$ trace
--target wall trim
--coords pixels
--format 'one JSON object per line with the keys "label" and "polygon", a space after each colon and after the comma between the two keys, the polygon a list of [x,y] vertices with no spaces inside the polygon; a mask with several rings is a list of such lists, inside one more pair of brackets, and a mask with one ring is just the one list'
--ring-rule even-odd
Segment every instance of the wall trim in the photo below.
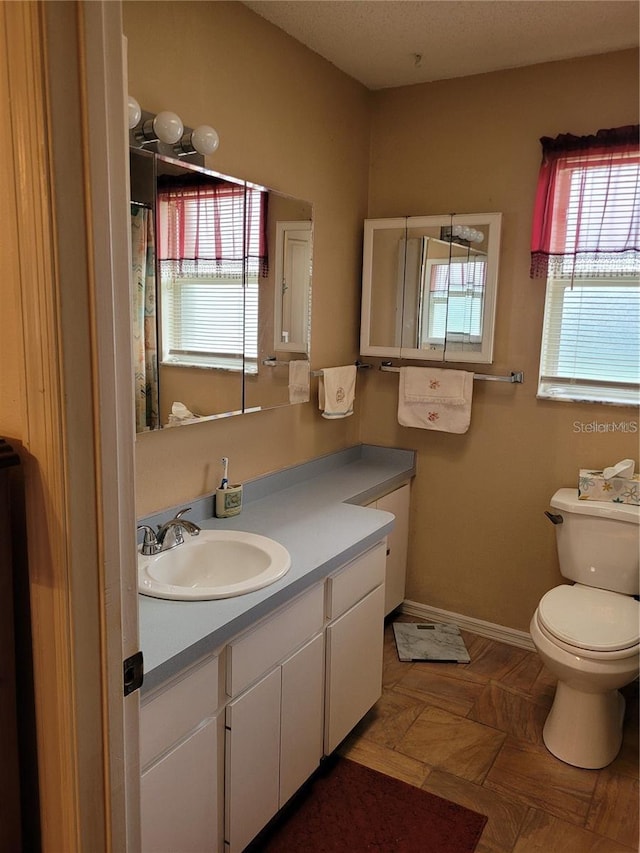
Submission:
{"label": "wall trim", "polygon": [[426,620],[452,622],[462,629],[478,635],[531,651],[535,651],[535,647],[529,633],[496,624],[457,613],[425,605],[415,601],[405,600],[400,609],[403,615],[415,616]]}

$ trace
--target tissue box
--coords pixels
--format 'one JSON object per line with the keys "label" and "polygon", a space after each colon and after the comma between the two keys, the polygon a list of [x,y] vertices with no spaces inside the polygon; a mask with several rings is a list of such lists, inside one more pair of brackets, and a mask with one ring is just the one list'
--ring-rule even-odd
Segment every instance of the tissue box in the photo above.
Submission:
{"label": "tissue box", "polygon": [[601,470],[594,470],[580,469],[579,474],[578,496],[580,500],[589,500],[621,503],[635,505],[640,505],[640,474],[636,474],[631,478],[624,478],[615,476],[609,479],[605,479]]}

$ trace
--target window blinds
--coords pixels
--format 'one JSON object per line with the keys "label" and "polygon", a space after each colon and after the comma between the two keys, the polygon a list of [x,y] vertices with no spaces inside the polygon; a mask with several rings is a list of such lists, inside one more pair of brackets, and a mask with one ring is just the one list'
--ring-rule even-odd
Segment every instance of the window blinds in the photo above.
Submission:
{"label": "window blinds", "polygon": [[538,396],[557,399],[588,400],[608,403],[633,404],[640,399],[640,289],[638,281],[640,270],[637,247],[640,218],[640,167],[637,156],[626,153],[618,155],[568,158],[557,174],[552,213],[551,244],[552,254],[549,260]]}
{"label": "window blinds", "polygon": [[539,396],[560,399],[591,400],[613,403],[631,403],[637,400],[640,380],[640,290],[636,280],[566,280],[555,278],[548,281],[541,355]]}
{"label": "window blinds", "polygon": [[264,232],[265,194],[260,190],[227,184],[216,186],[183,187],[161,192],[159,198],[160,240],[160,265],[163,294],[163,359],[169,362],[236,369],[255,371],[257,363],[259,276],[266,268]]}

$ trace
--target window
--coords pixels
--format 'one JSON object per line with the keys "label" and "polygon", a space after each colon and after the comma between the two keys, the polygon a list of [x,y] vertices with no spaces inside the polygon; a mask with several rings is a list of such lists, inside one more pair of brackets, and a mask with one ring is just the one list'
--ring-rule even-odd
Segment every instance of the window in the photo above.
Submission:
{"label": "window", "polygon": [[221,181],[214,185],[200,184],[162,190],[158,194],[159,216],[160,275],[162,290],[162,345],[163,363],[251,372],[257,372],[259,279],[266,261],[263,238],[265,192]]}
{"label": "window", "polygon": [[544,154],[534,218],[532,275],[547,278],[538,396],[543,398],[633,405],[640,402],[640,254],[639,249],[640,211],[640,157],[637,127],[598,132],[595,136],[578,138],[566,135],[555,140],[543,140]]}

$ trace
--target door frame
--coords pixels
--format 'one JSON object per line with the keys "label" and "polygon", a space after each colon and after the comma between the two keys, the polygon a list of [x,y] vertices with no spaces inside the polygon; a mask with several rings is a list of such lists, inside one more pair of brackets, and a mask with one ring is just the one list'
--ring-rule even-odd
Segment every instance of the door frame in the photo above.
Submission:
{"label": "door frame", "polygon": [[120,0],[65,0],[57,3],[0,3],[5,52],[3,74],[8,93],[7,128],[2,134],[12,166],[11,194],[16,226],[6,250],[16,280],[9,286],[18,329],[14,368],[22,377],[17,436],[24,469],[42,851],[135,851],[139,849],[138,692],[123,697],[123,659],[138,649],[135,524],[133,393],[130,336],[128,185],[124,54]]}

